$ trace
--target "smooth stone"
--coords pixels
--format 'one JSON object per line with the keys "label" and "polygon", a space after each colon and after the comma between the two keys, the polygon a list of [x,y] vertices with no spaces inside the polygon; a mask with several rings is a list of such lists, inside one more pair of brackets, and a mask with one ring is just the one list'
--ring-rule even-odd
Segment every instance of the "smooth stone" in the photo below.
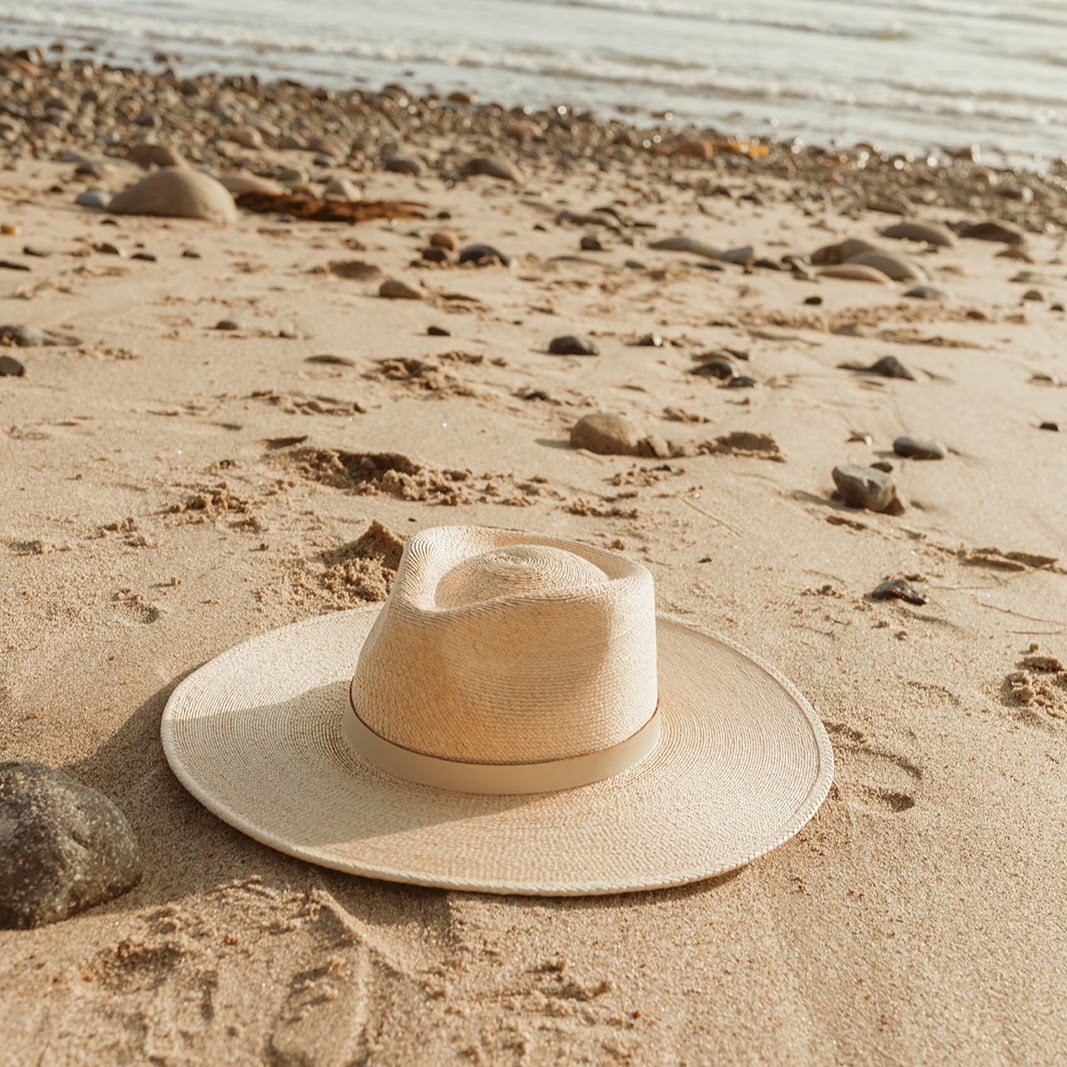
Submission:
{"label": "smooth stone", "polygon": [[663,346],[664,341],[661,335],[657,333],[649,333],[641,337],[637,342],[637,346],[648,347],[654,347],[658,348]]}
{"label": "smooth stone", "polygon": [[431,246],[442,248],[452,252],[458,251],[459,247],[459,240],[454,232],[446,230],[439,230],[430,235],[429,242]]}
{"label": "smooth stone", "polygon": [[1042,421],[1038,427],[1039,429],[1054,432],[1059,432],[1059,424],[1053,421]]}
{"label": "smooth stone", "polygon": [[242,328],[241,324],[234,320],[230,319],[223,319],[216,322],[214,328],[215,330],[227,332],[238,331]]}
{"label": "smooth stone", "polygon": [[811,265],[822,266],[834,266],[839,265],[858,255],[880,251],[876,246],[865,240],[856,238],[846,238],[841,241],[820,247],[813,252],[810,258]]}
{"label": "smooth stone", "polygon": [[915,221],[902,221],[880,231],[882,236],[894,239],[921,242],[937,247],[952,247],[955,243],[955,239],[952,233],[948,228],[936,223],[926,223]]}
{"label": "smooth stone", "polygon": [[897,499],[894,480],[889,474],[869,467],[862,467],[848,464],[834,467],[832,471],[832,477],[843,500],[850,507],[863,508],[876,512],[884,512],[890,509]]}
{"label": "smooth stone", "polygon": [[916,380],[914,375],[893,355],[887,355],[880,358],[867,368],[869,372],[883,377],[910,380]]}
{"label": "smooth stone", "polygon": [[698,376],[715,378],[721,380],[728,381],[736,375],[736,368],[732,361],[723,356],[716,356],[693,367],[690,373]]}
{"label": "smooth stone", "polygon": [[0,269],[5,269],[24,272],[27,272],[31,270],[30,266],[21,262],[6,260],[0,260]]}
{"label": "smooth stone", "polygon": [[892,285],[892,279],[880,270],[870,266],[853,262],[849,262],[822,268],[817,272],[818,276],[888,285]]}
{"label": "smooth stone", "polygon": [[736,375],[727,381],[727,388],[739,389],[742,388],[752,388],[758,386],[758,381],[752,377],[747,375]]}
{"label": "smooth stone", "polygon": [[26,244],[22,250],[23,254],[29,256],[37,258],[48,258],[53,252],[40,246]]}
{"label": "smooth stone", "polygon": [[865,253],[849,258],[844,265],[848,266],[855,265],[871,267],[895,281],[904,281],[924,283],[928,280],[924,271],[903,257],[883,252],[874,251]]}
{"label": "smooth stone", "polygon": [[521,183],[524,177],[516,166],[508,160],[498,156],[474,157],[464,163],[460,171],[461,177],[485,176],[516,183]]}
{"label": "smooth stone", "polygon": [[595,413],[584,417],[575,424],[570,433],[570,442],[573,448],[583,448],[594,453],[606,455],[638,455],[642,435],[635,424],[625,417],[609,413]]}
{"label": "smooth stone", "polygon": [[912,604],[923,605],[928,602],[928,598],[916,585],[904,578],[897,578],[880,583],[869,595],[874,599],[879,600],[902,599]]}
{"label": "smooth stone", "polygon": [[885,460],[873,461],[869,466],[873,469],[887,473],[891,473],[894,469],[893,464]]}
{"label": "smooth stone", "polygon": [[25,373],[25,367],[20,361],[11,356],[5,354],[0,356],[0,377],[22,377]]}
{"label": "smooth stone", "polygon": [[1012,224],[995,220],[986,220],[981,222],[962,225],[959,230],[960,237],[984,240],[1012,245],[1022,244],[1025,240],[1025,233],[1018,227]]}
{"label": "smooth stone", "polygon": [[431,325],[427,327],[427,336],[447,337],[451,336],[451,331],[443,327],[435,325]]}
{"label": "smooth stone", "polygon": [[271,195],[285,195],[289,190],[279,182],[241,171],[224,173],[218,176],[218,180],[232,195],[236,196],[247,193],[251,193]]}
{"label": "smooth stone", "polygon": [[946,302],[949,298],[946,292],[936,287],[929,285],[918,285],[906,291],[903,296],[907,298],[917,299],[940,302]]}
{"label": "smooth stone", "polygon": [[20,347],[73,346],[81,343],[76,337],[52,334],[37,327],[25,325],[0,325],[0,344]]}
{"label": "smooth stone", "polygon": [[142,863],[139,845],[124,815],[107,797],[51,767],[31,762],[0,763],[0,927],[25,929],[57,921],[129,891],[142,877]]}
{"label": "smooth stone", "polygon": [[422,260],[435,263],[446,263],[450,261],[451,255],[448,250],[440,247],[431,246],[422,249],[420,255]]}
{"label": "smooth stone", "polygon": [[461,264],[468,262],[472,262],[480,265],[495,260],[504,266],[509,266],[511,261],[510,257],[492,246],[480,242],[465,246],[460,253],[458,261]]}
{"label": "smooth stone", "polygon": [[393,173],[407,174],[413,177],[420,177],[423,171],[423,167],[420,161],[413,157],[405,156],[392,156],[384,161],[384,170]]}
{"label": "smooth stone", "polygon": [[690,254],[713,260],[719,260],[722,256],[723,250],[699,240],[683,235],[658,240],[649,244],[648,247],[655,250],[681,252]]}
{"label": "smooth stone", "polygon": [[594,236],[590,235],[584,235],[580,241],[580,249],[586,251],[603,251],[604,247],[600,240]]}
{"label": "smooth stone", "polygon": [[232,196],[222,184],[204,174],[186,167],[167,167],[151,173],[113,198],[108,209],[117,214],[196,218],[222,223],[234,222],[237,218],[237,210]]}
{"label": "smooth stone", "polygon": [[423,297],[420,292],[401,280],[393,279],[388,279],[379,286],[379,296],[389,299],[399,299],[418,300]]}
{"label": "smooth stone", "polygon": [[745,266],[751,266],[755,260],[755,254],[753,246],[744,246],[738,248],[730,249],[722,252],[719,257],[721,261],[733,264]]}
{"label": "smooth stone", "polygon": [[94,162],[90,163],[83,163],[76,167],[74,173],[75,177],[82,178],[91,178],[103,180],[109,168],[100,163]]}
{"label": "smooth stone", "polygon": [[186,161],[182,155],[172,146],[150,142],[141,142],[130,147],[126,154],[126,159],[145,169],[171,167],[183,167],[187,165]]}
{"label": "smooth stone", "polygon": [[1036,302],[1040,302],[1044,300],[1043,294],[1038,289],[1030,289],[1023,294],[1021,299],[1024,301]]}
{"label": "smooth stone", "polygon": [[595,356],[599,354],[599,349],[595,342],[590,339],[574,335],[564,335],[553,338],[548,347],[549,354],[579,356]]}
{"label": "smooth stone", "polygon": [[823,302],[823,297],[819,295],[812,295],[805,298],[803,302],[804,306],[821,306]]}
{"label": "smooth stone", "polygon": [[93,188],[84,191],[75,198],[75,204],[79,206],[83,206],[102,210],[106,210],[111,202],[111,194],[103,189],[97,188]]}
{"label": "smooth stone", "polygon": [[257,128],[247,125],[241,125],[230,131],[229,140],[248,149],[261,149],[264,143],[262,133]]}
{"label": "smooth stone", "polygon": [[894,452],[902,457],[925,460],[937,460],[944,459],[948,453],[947,447],[940,442],[933,439],[918,439],[907,436],[901,436],[894,439],[893,446]]}

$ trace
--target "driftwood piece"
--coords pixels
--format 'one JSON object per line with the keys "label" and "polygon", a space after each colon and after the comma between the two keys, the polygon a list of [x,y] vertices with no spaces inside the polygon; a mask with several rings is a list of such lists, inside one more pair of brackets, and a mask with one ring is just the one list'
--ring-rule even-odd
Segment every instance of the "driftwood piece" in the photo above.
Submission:
{"label": "driftwood piece", "polygon": [[302,194],[277,194],[250,192],[236,196],[236,203],[239,207],[253,212],[286,215],[303,220],[327,222],[346,222],[355,223],[378,219],[423,218],[426,205],[414,202],[400,201],[337,201],[325,200]]}

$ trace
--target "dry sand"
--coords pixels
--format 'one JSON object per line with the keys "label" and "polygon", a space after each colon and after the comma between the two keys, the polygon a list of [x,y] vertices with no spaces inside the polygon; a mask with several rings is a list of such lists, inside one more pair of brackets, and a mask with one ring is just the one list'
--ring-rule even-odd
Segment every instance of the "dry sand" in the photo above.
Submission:
{"label": "dry sand", "polygon": [[[905,252],[877,235],[890,216],[856,209],[847,218],[757,168],[728,181],[734,197],[698,195],[703,160],[675,160],[671,182],[657,166],[530,168],[523,185],[364,171],[364,196],[422,201],[427,219],[346,226],[242,213],[236,224],[101,215],[73,205],[72,165],[22,158],[0,173],[0,220],[19,229],[0,239],[0,257],[32,265],[30,273],[0,272],[0,320],[78,336],[80,346],[12,348],[27,374],[0,382],[0,755],[54,763],[115,799],[143,842],[146,876],[131,893],[55,926],[0,933],[0,1056],[6,1064],[793,1063],[1054,1063],[1065,1043],[1067,672],[1026,666],[1032,654],[1067,661],[1067,436],[1037,429],[1047,419],[1067,430],[1067,320],[1049,304],[1067,298],[1061,236],[1030,235],[1031,266],[996,256],[1004,245],[972,240],[917,259],[951,302],[902,300],[902,286],[794,279],[787,271],[702,270],[693,256],[649,249],[645,241],[678,233],[776,258],[853,235]],[[727,635],[780,667],[812,701],[834,741],[837,779],[817,817],[791,842],[733,875],[676,890],[588,900],[501,898],[396,886],[337,874],[277,854],[224,825],[187,795],[168,770],[157,736],[162,705],[179,679],[237,641],[286,622],[384,597],[402,538],[424,525],[461,522],[521,527],[620,548],[652,569],[661,609]],[[594,410],[619,412],[670,441],[704,441],[739,430],[773,435],[785,460],[707,454],[667,460],[595,455],[568,447],[569,427]],[[832,467],[889,458],[906,508],[900,516],[852,511],[833,498]],[[513,255],[512,267],[411,267],[440,226]],[[747,352],[755,389],[730,389],[689,373],[695,355],[725,346]],[[613,232],[555,223],[556,212],[607,205],[656,227]],[[940,438],[951,450],[943,462],[900,460],[890,449],[902,433]],[[885,577],[918,576],[925,606],[866,597]],[[894,353],[918,380],[872,378],[837,368]],[[599,357],[548,356],[550,339],[570,332],[594,337]],[[327,264],[360,259],[381,269],[375,278],[338,277]],[[110,159],[104,185],[117,191],[139,175],[134,165]],[[1044,302],[1021,302],[1020,268],[1039,272]],[[421,300],[380,299],[383,278],[405,279]],[[596,231],[607,250],[579,253],[579,237]],[[650,330],[664,335],[662,349],[631,344]],[[26,242],[52,250],[50,258],[22,257]],[[956,220],[961,212],[933,207],[923,217]],[[128,256],[91,251],[106,240]],[[127,258],[143,246],[157,262]]]}

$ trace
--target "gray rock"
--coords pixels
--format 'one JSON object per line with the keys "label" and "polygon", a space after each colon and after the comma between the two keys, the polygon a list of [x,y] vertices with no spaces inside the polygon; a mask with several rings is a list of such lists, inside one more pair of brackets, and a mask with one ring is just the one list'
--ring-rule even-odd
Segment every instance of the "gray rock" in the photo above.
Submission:
{"label": "gray rock", "polygon": [[464,177],[482,175],[516,183],[521,183],[523,179],[521,172],[510,161],[498,156],[478,157],[468,160],[461,169],[460,174]]}
{"label": "gray rock", "polygon": [[648,347],[654,347],[658,348],[663,346],[664,341],[661,335],[657,333],[648,333],[640,338],[637,342],[637,346]]}
{"label": "gray rock", "polygon": [[1039,424],[1039,429],[1054,432],[1059,432],[1059,424],[1053,421],[1044,421]]}
{"label": "gray rock", "polygon": [[603,251],[604,247],[600,240],[596,237],[592,235],[584,235],[580,241],[580,249],[586,251]]}
{"label": "gray rock", "polygon": [[939,302],[946,302],[949,298],[946,292],[934,286],[922,284],[914,287],[906,291],[903,295],[907,298],[918,299]]}
{"label": "gray rock", "polygon": [[638,455],[642,439],[642,435],[636,425],[625,417],[609,413],[600,412],[583,417],[573,427],[570,434],[571,447],[586,449],[597,454],[612,455]]}
{"label": "gray rock", "polygon": [[390,157],[384,161],[384,171],[395,173],[406,174],[415,177],[421,176],[424,166],[414,157],[396,155]]}
{"label": "gray rock", "polygon": [[921,284],[926,282],[927,278],[923,270],[902,256],[879,251],[869,251],[849,258],[846,265],[871,267],[895,281],[915,282]]}
{"label": "gray rock", "polygon": [[944,459],[948,453],[947,447],[939,441],[932,439],[917,439],[907,436],[900,436],[894,440],[893,445],[894,452],[902,457],[926,460],[937,460]]}
{"label": "gray rock", "polygon": [[563,335],[555,338],[550,342],[548,350],[550,354],[580,356],[595,356],[599,354],[599,347],[590,339],[573,335]]}
{"label": "gray rock", "polygon": [[727,381],[727,387],[736,389],[745,388],[751,388],[755,387],[759,384],[757,380],[748,375],[736,375]]}
{"label": "gray rock", "polygon": [[460,264],[471,262],[479,265],[486,264],[496,261],[505,266],[509,266],[511,261],[510,257],[491,245],[479,243],[475,243],[464,247],[460,252],[458,261]]}
{"label": "gray rock", "polygon": [[978,223],[963,224],[958,231],[961,237],[984,240],[1014,245],[1024,244],[1025,234],[1020,228],[1012,224],[995,220],[986,220]]}
{"label": "gray rock", "polygon": [[106,210],[111,202],[111,195],[105,190],[101,188],[91,188],[79,194],[75,200],[75,205],[101,210]]}
{"label": "gray rock", "polygon": [[880,358],[869,366],[852,363],[838,364],[839,368],[864,373],[868,373],[889,378],[896,378],[908,380],[916,380],[914,375],[893,355],[887,355]]}
{"label": "gray rock", "polygon": [[948,228],[936,223],[926,223],[915,221],[901,221],[881,231],[882,236],[900,240],[907,240],[926,243],[938,247],[952,247],[955,243],[955,238]]}
{"label": "gray rock", "polygon": [[20,361],[11,356],[5,354],[0,356],[0,377],[22,377],[25,373],[25,367]]}
{"label": "gray rock", "polygon": [[715,378],[724,381],[728,381],[736,375],[736,368],[732,361],[724,356],[714,356],[713,358],[703,361],[692,369],[690,373],[698,376]]}
{"label": "gray rock", "polygon": [[1043,295],[1038,289],[1028,289],[1022,296],[1023,301],[1041,302],[1045,299]]}
{"label": "gray rock", "polygon": [[379,288],[379,295],[384,298],[391,299],[399,299],[418,300],[422,299],[422,294],[411,286],[401,280],[389,279],[382,282]]}
{"label": "gray rock", "polygon": [[51,767],[36,763],[0,763],[0,928],[28,928],[56,921],[111,899],[131,889],[141,879],[142,867],[139,846],[123,814],[108,798]]}
{"label": "gray rock", "polygon": [[852,465],[843,465],[833,468],[832,477],[843,500],[850,507],[863,508],[876,512],[886,512],[899,507],[895,483],[890,475],[872,468]]}
{"label": "gray rock", "polygon": [[820,247],[813,252],[810,258],[811,264],[818,266],[830,266],[842,264],[856,256],[869,252],[875,252],[879,251],[876,246],[865,240],[857,238],[846,238],[844,240]]}
{"label": "gray rock", "polygon": [[921,605],[928,603],[928,598],[916,585],[904,578],[897,578],[880,583],[869,595],[875,600],[902,599],[912,604]]}
{"label": "gray rock", "polygon": [[723,250],[691,237],[680,235],[651,242],[648,247],[656,250],[682,252],[713,260],[717,260],[721,258]]}
{"label": "gray rock", "polygon": [[77,345],[81,343],[79,339],[71,336],[52,334],[37,327],[26,325],[0,325],[0,344],[21,347],[69,346]]}

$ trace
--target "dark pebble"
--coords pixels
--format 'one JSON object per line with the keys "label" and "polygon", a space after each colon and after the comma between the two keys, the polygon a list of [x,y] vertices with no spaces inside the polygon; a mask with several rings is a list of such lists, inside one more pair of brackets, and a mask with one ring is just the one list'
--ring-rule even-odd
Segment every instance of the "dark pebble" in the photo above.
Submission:
{"label": "dark pebble", "polygon": [[44,258],[48,257],[52,254],[50,250],[34,245],[25,245],[22,250],[24,255],[39,258]]}
{"label": "dark pebble", "polygon": [[427,335],[432,336],[446,337],[451,336],[451,332],[447,329],[443,327],[435,325],[430,325],[427,329]]}
{"label": "dark pebble", "polygon": [[711,377],[725,381],[732,379],[736,373],[736,369],[732,361],[723,356],[716,356],[695,366],[690,372],[696,376]]}
{"label": "dark pebble", "polygon": [[1050,310],[1056,312],[1063,312],[1065,309],[1062,303],[1057,302],[1050,305]]}
{"label": "dark pebble", "polygon": [[236,331],[241,329],[240,324],[234,320],[226,319],[218,321],[213,328],[220,331]]}
{"label": "dark pebble", "polygon": [[948,300],[948,296],[946,292],[936,287],[928,285],[918,285],[906,291],[903,295],[908,298],[919,299],[938,302],[944,302]]}
{"label": "dark pebble", "polygon": [[548,350],[550,354],[561,355],[586,356],[594,356],[599,354],[599,347],[590,339],[573,335],[565,335],[554,338],[550,343]]}
{"label": "dark pebble", "polygon": [[421,257],[424,261],[436,263],[446,263],[450,261],[450,254],[446,248],[441,247],[431,246],[421,250]]}
{"label": "dark pebble", "polygon": [[186,249],[181,254],[183,258],[196,259],[200,259],[201,257],[200,253],[194,250]]}
{"label": "dark pebble", "polygon": [[1059,424],[1053,421],[1044,421],[1039,424],[1039,429],[1048,431],[1057,432],[1059,431]]}
{"label": "dark pebble", "polygon": [[637,270],[642,270],[646,269],[646,265],[642,262],[634,259],[626,259],[623,265],[626,269]]}
{"label": "dark pebble", "polygon": [[947,455],[947,449],[945,445],[938,441],[931,439],[917,439],[906,436],[900,436],[894,440],[893,447],[895,453],[904,457],[925,460],[937,460],[944,459]]}
{"label": "dark pebble", "polygon": [[637,342],[637,346],[648,347],[654,347],[658,348],[663,346],[663,337],[657,333],[649,333],[641,337]]}
{"label": "dark pebble", "polygon": [[769,270],[778,271],[783,271],[783,265],[778,261],[764,257],[755,260],[752,267]]}
{"label": "dark pebble", "polygon": [[10,270],[27,272],[31,270],[29,265],[17,262],[5,260],[0,260],[0,268]]}
{"label": "dark pebble", "polygon": [[415,177],[421,176],[423,168],[421,163],[416,159],[412,157],[400,156],[394,156],[385,161],[384,168],[387,172],[406,174]]}
{"label": "dark pebble", "polygon": [[805,298],[803,302],[805,306],[820,306],[823,302],[822,296],[818,295],[812,295]]}
{"label": "dark pebble", "polygon": [[580,243],[580,249],[586,251],[603,251],[604,247],[597,237],[590,235],[586,235],[581,238]]}
{"label": "dark pebble", "polygon": [[843,500],[848,506],[867,509],[876,512],[885,512],[899,506],[894,480],[888,473],[868,467],[863,467],[852,465],[842,465],[833,468],[832,477]]}
{"label": "dark pebble", "polygon": [[486,265],[495,261],[505,266],[510,266],[511,258],[491,245],[476,243],[465,247],[460,251],[458,263],[472,262],[478,265]]}
{"label": "dark pebble", "polygon": [[155,254],[142,251],[134,253],[130,258],[133,260],[148,262],[156,262],[157,258]]}
{"label": "dark pebble", "polygon": [[891,473],[894,468],[891,462],[884,460],[880,460],[871,463],[869,467],[887,473]]}
{"label": "dark pebble", "polygon": [[758,386],[757,380],[747,375],[737,375],[727,381],[727,388],[750,388]]}
{"label": "dark pebble", "polygon": [[25,371],[25,367],[20,361],[9,355],[0,355],[0,377],[20,377],[24,375]]}
{"label": "dark pebble", "polygon": [[923,605],[927,603],[928,599],[926,595],[911,582],[903,578],[897,578],[880,583],[869,595],[874,599],[881,600],[902,599],[912,604]]}
{"label": "dark pebble", "polygon": [[28,928],[62,919],[127,892],[142,878],[140,848],[123,814],[107,797],[53,768],[37,763],[0,763],[0,899],[0,926],[7,928]]}
{"label": "dark pebble", "polygon": [[909,380],[916,380],[914,375],[893,355],[888,355],[882,357],[868,367],[863,367],[852,365],[846,365],[847,369],[863,371],[884,377]]}

